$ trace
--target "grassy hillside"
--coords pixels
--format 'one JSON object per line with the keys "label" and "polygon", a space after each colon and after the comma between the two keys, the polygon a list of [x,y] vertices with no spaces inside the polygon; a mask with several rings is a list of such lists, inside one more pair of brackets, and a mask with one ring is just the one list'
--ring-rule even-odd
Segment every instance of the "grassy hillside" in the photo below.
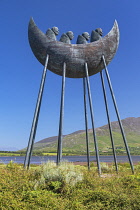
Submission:
{"label": "grassy hillside", "polygon": [[[122,121],[123,126],[126,136],[127,140],[131,153],[132,154],[136,155],[140,155],[140,117],[138,118],[130,117],[132,118],[127,118],[123,120]],[[66,154],[86,154],[86,137],[85,132],[84,130],[80,130],[68,135],[63,136],[63,152]],[[108,128],[108,124],[98,128],[96,128],[96,135],[98,143],[98,146],[100,154],[112,154],[112,149],[110,137]],[[57,136],[53,136],[55,137],[51,137],[47,138],[35,143],[33,151],[35,152],[48,153],[52,152],[55,153],[57,152]],[[124,154],[126,153],[124,145],[122,136],[120,130],[119,125],[117,121],[113,122],[112,123],[113,137],[114,139],[115,147],[117,154]],[[89,146],[91,154],[95,154],[93,134],[91,129],[89,129]]]}

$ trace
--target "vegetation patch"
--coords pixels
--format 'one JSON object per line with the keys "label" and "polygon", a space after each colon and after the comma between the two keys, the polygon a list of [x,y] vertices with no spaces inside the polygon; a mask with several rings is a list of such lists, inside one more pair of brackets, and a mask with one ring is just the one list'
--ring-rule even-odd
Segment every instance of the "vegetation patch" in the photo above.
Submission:
{"label": "vegetation patch", "polygon": [[84,166],[74,165],[67,162],[63,162],[58,166],[53,162],[48,162],[39,166],[31,166],[29,170],[25,170],[22,166],[11,161],[6,165],[1,165],[0,176],[1,177],[0,184],[0,209],[4,210],[11,209],[29,210],[32,209],[38,210],[39,209],[44,210],[48,209],[55,210],[64,210],[68,209],[73,210],[85,210],[89,209],[106,210],[140,210],[140,162],[135,167],[135,174],[132,174],[128,163],[119,163],[119,173],[115,174],[114,166],[109,164],[101,163],[102,173],[101,177],[98,176],[96,164],[92,162],[90,171]]}
{"label": "vegetation patch", "polygon": [[62,162],[57,166],[55,162],[51,161],[47,161],[49,162],[42,164],[37,170],[36,168],[35,174],[39,175],[40,178],[36,181],[35,188],[36,188],[41,185],[42,186],[45,188],[51,189],[54,191],[60,192],[63,188],[63,186],[65,186],[69,185],[70,186],[68,187],[73,186],[80,181],[82,181],[83,177],[83,173],[77,167],[71,163],[66,162]]}

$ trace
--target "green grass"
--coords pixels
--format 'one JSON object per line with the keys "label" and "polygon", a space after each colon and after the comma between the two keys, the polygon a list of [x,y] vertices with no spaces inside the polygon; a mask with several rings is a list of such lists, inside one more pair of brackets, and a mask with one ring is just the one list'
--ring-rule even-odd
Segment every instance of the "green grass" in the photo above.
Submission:
{"label": "green grass", "polygon": [[49,153],[45,152],[47,153],[41,153],[45,156],[51,156],[49,155],[53,156],[56,156],[58,154],[56,153]]}
{"label": "green grass", "polygon": [[[135,173],[133,176],[128,163],[123,164],[119,164],[119,171],[118,176],[114,170],[114,166],[103,163],[101,165],[103,173],[101,177],[98,176],[97,169],[95,163],[92,163],[91,169],[89,172],[85,166],[75,166],[70,163],[64,163],[58,167],[53,163],[49,163],[34,167],[31,166],[29,170],[23,169],[23,166],[11,162],[7,165],[1,165],[0,170],[0,209],[5,210],[17,209],[24,210],[32,209],[37,210],[51,210],[85,210],[89,209],[102,210],[140,210],[140,163],[135,166]],[[78,175],[80,179],[77,179]]]}
{"label": "green grass", "polygon": [[0,152],[0,156],[20,156],[20,154],[18,154],[10,152]]}
{"label": "green grass", "polygon": [[[63,139],[63,153],[71,155],[71,154],[84,155],[86,154],[86,138],[85,133],[80,133],[82,134],[76,134],[65,136]],[[100,152],[100,154],[105,155],[103,154],[111,155],[112,153],[112,149],[110,137],[108,132],[106,131],[108,130],[104,130],[104,135],[100,135],[100,132],[97,136],[98,147]],[[128,145],[130,148],[130,153],[132,150],[132,154],[135,155],[140,155],[140,141],[139,143],[140,135],[139,135],[136,134],[131,132],[132,133],[127,133],[126,137],[127,139]],[[46,144],[45,143],[41,144],[42,143],[38,144],[36,143],[34,147],[34,152],[47,153],[56,153],[57,151],[57,141],[55,142],[53,142],[46,146]],[[126,154],[125,153],[124,143],[123,141],[121,133],[113,131],[113,136],[114,140],[115,148],[119,147],[123,147],[122,148],[121,150],[117,150],[117,154],[120,155]],[[92,153],[91,154],[91,155],[95,155],[95,148],[94,144],[93,135],[92,133],[89,133],[89,148]]]}

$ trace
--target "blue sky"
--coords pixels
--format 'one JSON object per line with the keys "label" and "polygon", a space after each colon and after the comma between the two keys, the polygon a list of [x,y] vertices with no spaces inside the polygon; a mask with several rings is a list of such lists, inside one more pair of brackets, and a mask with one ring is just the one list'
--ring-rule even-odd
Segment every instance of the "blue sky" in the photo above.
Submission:
{"label": "blue sky", "polygon": [[[86,31],[90,33],[94,29],[101,27],[105,35],[109,32],[113,25],[115,18],[118,22],[120,31],[120,43],[116,55],[108,67],[120,113],[122,119],[128,117],[140,117],[140,113],[139,109],[140,105],[140,55],[139,51],[140,41],[140,0],[103,0],[97,1],[89,0],[85,1],[81,0],[73,0],[69,1],[63,0],[27,0],[22,1],[16,0],[0,0],[0,22],[1,30],[0,37],[1,41],[0,60],[0,128],[0,147],[15,147],[19,149],[27,146],[34,110],[42,73],[43,67],[35,58],[30,48],[28,41],[28,23],[31,17],[33,17],[38,27],[44,32],[50,27],[57,26],[60,32],[58,39],[62,33],[72,30],[75,37],[71,43],[75,43],[78,35]],[[61,77],[49,71],[48,70],[46,81],[36,139],[38,141],[44,138],[58,134],[58,128],[60,104],[61,82]],[[80,129],[84,129],[83,94],[82,79],[72,79],[66,78],[66,85],[64,127],[64,135]],[[99,74],[90,77],[95,119],[95,126],[98,127],[108,123],[107,122]],[[108,96],[111,120],[116,120],[116,116],[111,101],[109,91]],[[90,117],[89,118],[89,128],[91,128]]]}

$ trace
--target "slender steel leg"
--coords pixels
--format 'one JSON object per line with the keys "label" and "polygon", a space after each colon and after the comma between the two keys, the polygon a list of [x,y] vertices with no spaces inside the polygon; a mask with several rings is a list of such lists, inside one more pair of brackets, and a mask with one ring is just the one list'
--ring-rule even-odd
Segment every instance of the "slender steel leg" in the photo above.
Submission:
{"label": "slender steel leg", "polygon": [[99,175],[101,174],[101,170],[99,158],[99,154],[97,142],[96,137],[94,122],[93,110],[92,101],[91,93],[90,89],[90,85],[88,72],[88,68],[87,63],[85,63],[85,67],[86,77],[88,92],[89,102],[91,115],[91,119],[92,125],[93,133],[95,148],[96,156],[98,171]]}
{"label": "slender steel leg", "polygon": [[36,106],[34,114],[34,116],[31,129],[30,134],[29,140],[26,153],[24,164],[24,168],[29,168],[30,164],[30,162],[33,146],[35,138],[37,127],[38,121],[40,110],[42,99],[43,92],[44,88],[45,81],[47,69],[48,59],[49,59],[49,55],[47,55],[44,68],[41,81],[40,87],[37,100]]}
{"label": "slender steel leg", "polygon": [[59,128],[58,141],[57,156],[57,165],[59,164],[62,158],[62,145],[63,125],[64,109],[64,103],[65,87],[65,80],[66,68],[66,64],[65,62],[63,66],[63,70],[62,85],[61,98],[60,113]]}
{"label": "slender steel leg", "polygon": [[116,101],[115,96],[113,92],[113,90],[109,74],[107,68],[104,56],[103,54],[102,59],[104,64],[105,70],[105,71],[107,78],[111,94],[115,109],[119,124],[122,135],[124,142],[124,144],[126,148],[126,150],[128,157],[132,172],[133,174],[134,172],[134,168],[130,153],[129,148],[127,144],[127,142],[124,131],[120,117],[119,112],[118,110]]}
{"label": "slender steel leg", "polygon": [[88,130],[88,125],[87,110],[86,95],[86,81],[84,77],[83,79],[83,83],[84,97],[84,104],[85,118],[85,124],[86,136],[86,140],[87,154],[87,158],[88,168],[90,171],[90,160],[89,145]]}
{"label": "slender steel leg", "polygon": [[102,70],[100,73],[102,85],[103,92],[105,104],[107,117],[108,121],[110,135],[112,147],[114,159],[116,171],[118,172],[117,160],[116,155],[115,149],[113,136],[112,133],[112,128],[110,119],[108,106],[106,93],[104,81],[103,72]]}

